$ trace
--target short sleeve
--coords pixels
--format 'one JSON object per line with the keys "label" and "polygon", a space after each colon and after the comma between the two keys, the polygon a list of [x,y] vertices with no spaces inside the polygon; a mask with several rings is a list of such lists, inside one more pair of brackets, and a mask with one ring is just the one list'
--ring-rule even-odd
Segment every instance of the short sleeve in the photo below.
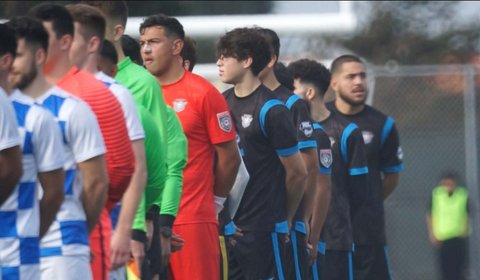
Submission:
{"label": "short sleeve", "polygon": [[203,114],[205,123],[211,143],[213,144],[217,144],[234,140],[235,138],[235,132],[230,112],[224,97],[215,89],[212,87],[209,92],[205,96],[203,102]]}
{"label": "short sleeve", "polygon": [[348,124],[343,132],[341,142],[341,151],[343,159],[348,165],[349,175],[351,176],[367,174],[368,172],[368,164],[366,156],[365,146],[363,138],[361,133],[357,126],[352,123]]}
{"label": "short sleeve", "polygon": [[290,110],[293,117],[293,121],[295,125],[297,138],[299,147],[300,150],[304,149],[313,148],[317,148],[317,143],[313,135],[313,126],[308,109],[307,104],[296,95],[292,95],[291,99],[295,97],[298,98],[293,104]]}
{"label": "short sleeve", "polygon": [[380,161],[381,166],[381,170],[386,173],[400,173],[403,169],[403,153],[402,149],[400,145],[398,132],[395,125],[394,120],[390,117],[388,117],[384,124],[382,132],[381,145],[381,157]]}
{"label": "short sleeve", "polygon": [[20,145],[20,139],[18,131],[18,126],[14,111],[11,103],[6,96],[4,91],[0,87],[0,151],[6,149],[16,146]]}
{"label": "short sleeve", "polygon": [[30,117],[34,118],[34,124],[32,128],[32,141],[34,149],[34,154],[39,172],[49,172],[63,167],[65,158],[61,133],[60,129],[50,112],[37,106],[32,106],[31,110],[33,114]]}
{"label": "short sleeve", "polygon": [[134,99],[132,95],[128,89],[122,86],[117,84],[113,84],[110,88],[117,98],[121,106],[125,116],[127,128],[130,140],[133,141],[137,140],[144,139],[145,135],[141,122],[140,122]]}
{"label": "short sleeve", "polygon": [[[268,139],[272,146],[276,151],[277,155],[286,157],[298,152],[298,145],[296,137],[296,133],[290,113],[285,105],[274,105],[270,107],[268,101],[260,112],[260,120],[264,119],[263,127]],[[261,116],[265,113],[265,117]]]}
{"label": "short sleeve", "polygon": [[69,125],[67,134],[76,162],[79,163],[103,154],[106,152],[105,146],[97,120],[91,109],[84,102],[78,102],[70,117]]}

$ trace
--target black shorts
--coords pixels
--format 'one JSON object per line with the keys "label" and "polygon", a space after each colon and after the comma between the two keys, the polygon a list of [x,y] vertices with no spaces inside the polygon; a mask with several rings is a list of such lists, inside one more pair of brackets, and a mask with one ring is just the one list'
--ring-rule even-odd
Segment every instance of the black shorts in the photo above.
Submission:
{"label": "black shorts", "polygon": [[308,279],[309,272],[310,272],[308,264],[308,254],[306,246],[306,230],[305,225],[302,221],[297,221],[294,226],[294,227],[290,232],[290,242],[286,246],[286,258],[285,267],[286,279],[298,279],[296,280],[304,279]]}
{"label": "black shorts", "polygon": [[[352,253],[351,251],[335,250],[326,250],[325,255],[319,253],[317,259],[317,266],[319,279],[326,280],[348,280],[353,279],[353,266]],[[314,276],[313,279],[317,279]]]}
{"label": "black shorts", "polygon": [[275,232],[261,231],[243,231],[243,237],[237,239],[237,243],[231,250],[229,256],[229,279],[235,280],[238,279],[246,280],[255,279],[286,279],[284,274],[283,265],[285,258],[285,235],[289,226],[285,226],[285,233],[279,231]]}
{"label": "black shorts", "polygon": [[363,246],[356,245],[353,255],[354,280],[365,280],[372,279],[387,280],[391,279],[388,260],[387,250],[386,246],[381,245],[377,245]]}

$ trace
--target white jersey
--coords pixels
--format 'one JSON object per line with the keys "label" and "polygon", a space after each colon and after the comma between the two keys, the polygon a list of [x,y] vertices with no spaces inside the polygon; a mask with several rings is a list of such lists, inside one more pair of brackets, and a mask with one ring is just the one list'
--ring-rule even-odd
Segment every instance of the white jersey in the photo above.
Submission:
{"label": "white jersey", "polygon": [[100,71],[95,74],[95,77],[108,87],[108,88],[114,95],[117,99],[121,105],[125,118],[130,141],[140,140],[145,138],[145,134],[141,123],[139,117],[136,107],[134,99],[132,93],[125,87],[120,84],[113,78]]}
{"label": "white jersey", "polygon": [[0,151],[6,149],[16,146],[20,146],[20,139],[18,131],[18,126],[14,111],[11,102],[7,97],[5,92],[0,87]]}
{"label": "white jersey", "polygon": [[16,90],[11,97],[16,116],[21,142],[21,148],[23,156],[23,174],[19,184],[7,200],[0,208],[0,260],[3,279],[39,279],[39,232],[40,220],[37,178],[38,172],[48,172],[61,168],[64,164],[64,155],[61,146],[61,133],[50,112],[33,103],[33,100]]}
{"label": "white jersey", "polygon": [[85,213],[81,199],[83,192],[83,179],[77,169],[77,164],[100,155],[105,154],[106,150],[97,120],[93,112],[86,103],[57,87],[53,87],[35,101],[50,111],[61,130],[65,157],[65,181],[64,188],[65,198],[55,219],[41,242],[41,258],[54,256],[89,255],[88,233]]}

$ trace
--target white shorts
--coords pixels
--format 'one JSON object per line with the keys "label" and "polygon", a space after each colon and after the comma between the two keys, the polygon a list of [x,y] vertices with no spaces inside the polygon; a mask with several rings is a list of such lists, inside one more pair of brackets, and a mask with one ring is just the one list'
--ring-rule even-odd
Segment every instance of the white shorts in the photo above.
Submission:
{"label": "white shorts", "polygon": [[40,271],[41,269],[41,280],[91,280],[93,279],[88,256],[79,255],[75,256],[57,256],[45,257],[41,258]]}
{"label": "white shorts", "polygon": [[126,271],[126,267],[124,266],[114,270],[110,271],[109,274],[109,280],[126,280],[127,278]]}

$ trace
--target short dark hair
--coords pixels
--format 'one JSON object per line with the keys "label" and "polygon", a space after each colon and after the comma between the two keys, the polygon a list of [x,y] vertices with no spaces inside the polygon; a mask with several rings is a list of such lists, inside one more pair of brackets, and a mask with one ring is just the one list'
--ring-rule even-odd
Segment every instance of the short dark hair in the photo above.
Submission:
{"label": "short dark hair", "polygon": [[55,33],[57,39],[58,39],[65,35],[74,35],[74,29],[73,18],[65,7],[57,4],[42,3],[30,9],[27,15],[38,19],[44,21],[52,22],[52,26]]}
{"label": "short dark hair", "polygon": [[89,5],[97,8],[102,11],[108,21],[112,21],[116,24],[120,24],[125,28],[127,22],[128,16],[128,7],[125,1],[81,1],[81,3]]}
{"label": "short dark hair", "polygon": [[88,40],[94,36],[96,36],[102,40],[104,39],[105,35],[106,23],[105,18],[101,11],[94,7],[84,4],[70,4],[65,6],[72,16],[74,22],[78,22],[82,26],[84,30],[84,34],[81,34],[84,38]]}
{"label": "short dark hair", "polygon": [[280,83],[281,84],[287,88],[292,91],[294,90],[293,79],[289,72],[287,68],[283,63],[280,62],[275,64],[274,68],[274,72],[275,76]]}
{"label": "short dark hair", "polygon": [[301,59],[296,61],[289,64],[288,69],[293,79],[298,79],[302,82],[310,83],[314,85],[319,91],[321,96],[323,97],[328,89],[330,84],[331,75],[328,69],[322,64],[314,60],[306,59]]}
{"label": "short dark hair", "polygon": [[118,60],[118,55],[116,50],[113,44],[108,40],[104,40],[102,47],[100,51],[100,56],[101,56],[105,59],[110,61],[113,64],[117,64]]}
{"label": "short dark hair", "polygon": [[453,180],[453,181],[457,182],[459,177],[457,173],[457,172],[450,170],[444,170],[440,175],[440,180],[449,179]]}
{"label": "short dark hair", "polygon": [[334,74],[338,72],[345,63],[353,62],[357,62],[363,64],[365,63],[358,57],[358,56],[350,54],[344,54],[346,55],[342,55],[334,59],[331,65],[331,73]]}
{"label": "short dark hair", "polygon": [[218,56],[232,57],[238,60],[245,60],[249,57],[251,57],[253,61],[251,68],[252,72],[256,77],[266,66],[271,59],[269,46],[264,37],[254,28],[237,28],[228,32],[220,38],[217,44],[217,52]]}
{"label": "short dark hair", "polygon": [[142,35],[147,27],[160,26],[165,29],[165,35],[168,37],[174,37],[178,39],[184,40],[185,36],[184,28],[180,22],[176,18],[167,16],[163,14],[158,14],[147,17],[141,24],[139,30]]}
{"label": "short dark hair", "polygon": [[17,41],[15,35],[15,31],[8,25],[4,23],[0,23],[0,56],[2,56],[6,54],[11,54],[14,58],[16,54],[17,45]]}
{"label": "short dark hair", "polygon": [[264,36],[266,40],[269,44],[271,49],[272,55],[275,55],[278,61],[279,56],[280,46],[280,40],[276,32],[270,29],[266,28],[257,27],[257,30]]}
{"label": "short dark hair", "polygon": [[125,55],[126,56],[130,57],[131,60],[135,63],[141,65],[143,65],[143,60],[140,53],[140,46],[138,42],[130,36],[125,34],[121,36],[121,41],[122,49]]}
{"label": "short dark hair", "polygon": [[21,17],[15,17],[6,23],[14,30],[16,39],[24,39],[28,46],[33,46],[43,48],[47,53],[48,47],[49,36],[42,23],[38,20],[30,17],[23,16]]}
{"label": "short dark hair", "polygon": [[184,46],[183,47],[180,55],[184,60],[188,60],[190,63],[189,67],[189,71],[192,71],[195,65],[197,60],[196,47],[196,41],[192,38],[188,36],[185,36],[184,42]]}

